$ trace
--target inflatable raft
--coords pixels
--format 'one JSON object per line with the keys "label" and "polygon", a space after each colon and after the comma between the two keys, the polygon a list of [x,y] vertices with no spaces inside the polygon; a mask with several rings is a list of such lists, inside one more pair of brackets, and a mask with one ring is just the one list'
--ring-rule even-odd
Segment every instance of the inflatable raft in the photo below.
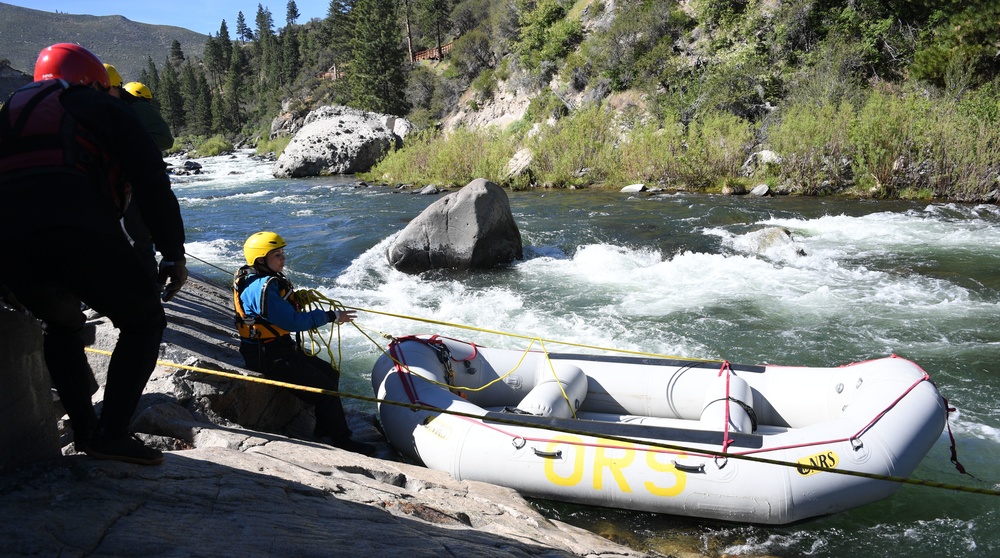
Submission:
{"label": "inflatable raft", "polygon": [[896,356],[831,368],[741,365],[698,360],[554,353],[487,348],[438,336],[413,336],[394,340],[372,369],[372,385],[378,397],[381,422],[388,440],[402,453],[432,469],[445,471],[455,478],[482,481],[512,488],[527,496],[600,506],[760,524],[783,524],[846,510],[890,496],[901,484],[866,475],[909,477],[941,434],[946,420],[946,405],[926,373],[914,363]]}

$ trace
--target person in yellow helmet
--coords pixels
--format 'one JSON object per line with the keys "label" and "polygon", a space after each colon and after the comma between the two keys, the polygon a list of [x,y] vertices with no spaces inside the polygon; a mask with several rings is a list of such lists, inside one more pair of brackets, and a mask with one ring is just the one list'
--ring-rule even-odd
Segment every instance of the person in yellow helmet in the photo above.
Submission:
{"label": "person in yellow helmet", "polygon": [[109,82],[110,86],[108,90],[108,93],[117,98],[121,98],[122,94],[123,81],[115,66],[105,63],[103,65],[107,71],[109,78]]}
{"label": "person in yellow helmet", "polygon": [[151,92],[147,86],[139,82],[129,82],[124,85],[122,100],[134,110],[149,132],[157,146],[162,150],[169,150],[174,145],[174,138],[168,124],[163,118],[157,108],[152,102],[153,97]]}
{"label": "person in yellow helmet", "polygon": [[[332,391],[339,391],[340,372],[330,363],[303,351],[299,339],[292,339],[292,333],[311,330],[329,323],[351,322],[356,317],[354,310],[326,311],[319,309],[307,312],[299,310],[294,300],[294,287],[284,274],[286,242],[279,234],[269,231],[261,231],[250,236],[243,245],[246,263],[234,275],[233,296],[238,332],[241,338],[240,351],[248,369],[255,370],[274,380]],[[295,395],[304,401],[315,405],[316,422],[313,435],[335,447],[370,456],[375,454],[374,445],[353,441],[339,397],[296,390]]]}
{"label": "person in yellow helmet", "polygon": [[[162,117],[156,107],[151,103],[152,95],[148,88],[144,84],[137,82],[130,82],[121,87],[121,98],[137,115],[156,145],[161,151],[171,148],[174,142],[169,126]],[[124,228],[148,271],[155,271],[155,249],[148,229],[135,207],[128,207],[125,213],[123,221]]]}

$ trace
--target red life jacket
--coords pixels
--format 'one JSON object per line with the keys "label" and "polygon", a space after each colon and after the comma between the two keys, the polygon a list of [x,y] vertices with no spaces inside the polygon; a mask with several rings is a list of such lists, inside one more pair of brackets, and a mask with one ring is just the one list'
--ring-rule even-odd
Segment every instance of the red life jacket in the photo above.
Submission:
{"label": "red life jacket", "polygon": [[0,111],[0,176],[4,179],[19,178],[50,172],[55,169],[81,174],[90,179],[113,200],[120,212],[124,212],[131,194],[130,187],[120,180],[121,171],[106,145],[93,134],[81,126],[64,108],[60,98],[71,86],[63,80],[47,80],[31,83],[14,92]]}

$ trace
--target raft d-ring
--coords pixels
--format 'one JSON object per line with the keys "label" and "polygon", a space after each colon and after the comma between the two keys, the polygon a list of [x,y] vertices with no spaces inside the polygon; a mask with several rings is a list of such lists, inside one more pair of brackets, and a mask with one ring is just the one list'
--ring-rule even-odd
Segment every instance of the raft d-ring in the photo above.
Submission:
{"label": "raft d-ring", "polygon": [[522,436],[518,436],[512,439],[512,444],[515,449],[520,449],[524,447],[526,443],[526,441]]}
{"label": "raft d-ring", "polygon": [[863,442],[860,439],[856,438],[851,438],[850,441],[853,450],[856,452],[862,449],[864,446]]}
{"label": "raft d-ring", "polygon": [[[725,468],[728,463],[728,457],[724,456],[715,456],[714,460],[716,465],[720,470]],[[721,464],[719,463],[721,459]]]}

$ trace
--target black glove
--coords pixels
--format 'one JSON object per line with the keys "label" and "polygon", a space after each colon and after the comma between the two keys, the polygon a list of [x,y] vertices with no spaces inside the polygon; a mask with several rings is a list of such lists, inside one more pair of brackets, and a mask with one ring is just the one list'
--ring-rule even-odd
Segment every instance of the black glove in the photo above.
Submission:
{"label": "black glove", "polygon": [[186,267],[186,261],[184,257],[173,260],[163,260],[159,263],[158,280],[159,286],[161,290],[161,299],[165,302],[171,300],[187,280],[188,274]]}
{"label": "black glove", "polygon": [[335,311],[331,310],[326,312],[327,313],[328,323],[341,323],[353,321],[356,317],[355,310],[347,310]]}

